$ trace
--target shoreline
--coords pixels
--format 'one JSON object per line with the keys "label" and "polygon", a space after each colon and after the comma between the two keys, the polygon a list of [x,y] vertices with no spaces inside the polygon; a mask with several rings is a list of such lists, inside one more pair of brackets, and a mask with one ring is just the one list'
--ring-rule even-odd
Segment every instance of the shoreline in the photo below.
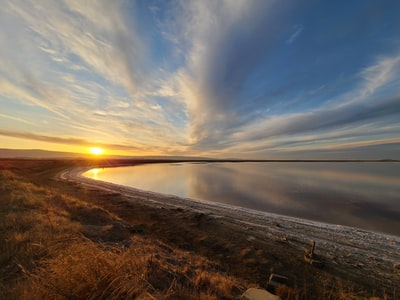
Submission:
{"label": "shoreline", "polygon": [[[377,235],[392,236],[400,239],[400,233],[381,230],[375,230],[364,227],[357,227],[356,225],[342,224],[321,220],[313,219],[307,219],[307,217],[280,214],[279,212],[271,212],[264,210],[258,210],[241,206],[237,206],[225,203],[213,201],[203,198],[204,199],[196,198],[191,198],[188,196],[177,195],[140,189],[133,186],[128,186],[121,184],[104,181],[100,179],[94,179],[90,177],[83,176],[82,174],[93,169],[110,168],[116,168],[133,167],[137,165],[148,164],[160,164],[160,162],[150,162],[147,161],[143,162],[137,162],[129,165],[113,164],[109,166],[91,167],[84,168],[75,175],[72,176],[79,177],[84,180],[88,179],[113,185],[134,190],[135,191],[140,191],[158,195],[158,198],[165,196],[167,197],[181,199],[185,201],[197,203],[205,203],[212,207],[226,208],[228,210],[237,211],[241,211],[246,214],[251,215],[260,215],[260,217],[284,218],[291,222],[293,222],[309,224],[315,227],[328,227],[334,230],[337,228],[345,228],[349,231],[353,230],[369,232]],[[383,162],[381,161],[354,161],[328,161],[331,162]],[[284,161],[287,162],[326,162],[324,161]],[[263,160],[262,162],[282,162],[280,161],[267,161]],[[213,163],[210,161],[201,161],[201,163]],[[218,163],[223,162],[232,162],[230,161],[217,161]],[[171,163],[170,161],[161,163]],[[177,161],[177,163],[182,163],[181,161]],[[250,162],[248,161],[239,161],[242,162]]]}
{"label": "shoreline", "polygon": [[372,282],[385,289],[390,289],[396,286],[400,276],[395,266],[400,262],[400,237],[344,226],[328,224],[297,218],[255,211],[223,204],[185,198],[151,192],[88,178],[81,176],[83,172],[94,167],[76,167],[63,170],[57,174],[56,179],[83,185],[89,189],[100,190],[111,195],[118,195],[130,203],[138,203],[149,206],[159,210],[172,210],[181,211],[207,217],[209,221],[231,228],[238,234],[245,235],[250,243],[258,241],[273,243],[290,253],[300,253],[309,246],[312,241],[316,241],[316,250],[324,259],[325,268],[332,273],[355,279],[359,278],[366,282]]}
{"label": "shoreline", "polygon": [[[77,180],[80,182],[88,180],[90,185],[97,185],[94,183],[100,183],[99,186],[109,188],[112,190],[119,189],[124,192],[134,192],[145,193],[154,196],[155,199],[168,199],[180,203],[175,205],[167,202],[163,202],[164,205],[171,205],[174,207],[179,207],[183,206],[191,208],[198,206],[203,206],[208,209],[213,210],[213,209],[224,210],[237,213],[247,217],[254,216],[261,220],[269,219],[278,220],[284,220],[288,222],[306,225],[317,228],[326,228],[330,230],[338,230],[341,228],[347,231],[358,231],[388,238],[392,237],[400,239],[400,237],[393,234],[372,231],[370,230],[344,225],[328,223],[297,217],[262,211],[255,210],[248,208],[242,207],[216,202],[174,195],[139,189],[137,188],[91,178],[82,175],[84,173],[94,168],[89,167],[87,168],[80,168],[72,173],[67,175],[66,174],[67,180],[75,181]],[[122,167],[120,166],[111,166],[111,168],[116,167]],[[150,198],[147,200],[151,201],[154,200]],[[186,204],[182,202],[188,202]],[[154,202],[160,204],[162,203]]]}

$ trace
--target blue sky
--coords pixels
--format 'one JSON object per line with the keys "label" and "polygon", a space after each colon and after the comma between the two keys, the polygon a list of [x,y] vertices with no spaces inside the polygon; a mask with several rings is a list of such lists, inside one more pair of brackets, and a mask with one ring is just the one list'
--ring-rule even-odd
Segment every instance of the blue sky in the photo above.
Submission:
{"label": "blue sky", "polygon": [[3,0],[0,11],[0,147],[85,152],[88,147],[97,146],[105,148],[108,153],[132,155],[183,155],[269,159],[332,158],[400,158],[400,1],[273,1],[263,0],[139,1],[14,1]]}

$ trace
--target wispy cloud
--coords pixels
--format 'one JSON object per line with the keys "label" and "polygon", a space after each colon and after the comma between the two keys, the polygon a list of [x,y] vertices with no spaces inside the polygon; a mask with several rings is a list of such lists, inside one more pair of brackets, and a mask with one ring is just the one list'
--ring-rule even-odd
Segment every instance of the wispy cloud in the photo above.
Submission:
{"label": "wispy cloud", "polygon": [[[361,72],[360,81],[351,92],[346,92],[335,99],[331,105],[326,105],[322,107],[291,114],[273,115],[257,118],[239,127],[224,131],[225,136],[219,140],[219,149],[238,149],[242,147],[255,152],[267,153],[275,148],[291,145],[293,151],[295,143],[301,145],[307,142],[312,143],[311,148],[315,147],[316,142],[323,150],[326,138],[334,133],[335,138],[329,138],[329,147],[348,147],[345,145],[369,144],[374,145],[376,141],[373,135],[375,126],[380,126],[386,130],[378,132],[377,136],[384,134],[390,137],[397,136],[400,129],[399,125],[395,121],[400,115],[400,97],[396,94],[397,88],[393,83],[399,81],[400,77],[393,72],[386,72],[395,68],[397,61],[396,56],[387,57],[379,59]],[[380,79],[378,85],[376,80],[370,81],[370,70],[379,70],[378,74],[386,74]],[[381,87],[386,87],[386,92],[377,99],[375,93]],[[316,133],[311,139],[303,140],[298,138],[309,133]],[[369,140],[360,142],[357,140],[364,136],[369,136]],[[351,134],[344,128],[352,128]],[[385,126],[388,124],[397,124],[392,126]],[[388,89],[388,85],[395,90]],[[387,65],[389,61],[393,63]],[[364,92],[367,88],[368,93]],[[365,126],[369,124],[374,126]]]}
{"label": "wispy cloud", "polygon": [[[384,122],[381,118],[394,118],[400,114],[399,98],[392,92],[386,95],[379,102],[373,101],[372,94],[380,87],[387,87],[390,80],[399,80],[394,71],[398,60],[393,56],[382,57],[360,72],[358,82],[352,90],[346,90],[332,99],[332,104],[321,107],[317,106],[300,112],[273,114],[266,105],[272,99],[266,99],[262,102],[251,97],[246,97],[246,90],[254,88],[248,84],[250,78],[259,72],[259,66],[269,60],[272,51],[275,51],[277,37],[271,27],[271,23],[278,27],[279,17],[276,13],[276,5],[249,1],[236,6],[230,3],[225,6],[221,3],[195,3],[190,6],[185,6],[183,14],[190,22],[181,27],[186,31],[180,35],[186,38],[185,42],[187,65],[179,75],[181,96],[187,103],[190,122],[191,143],[193,148],[202,151],[211,149],[223,151],[239,145],[259,144],[260,140],[265,141],[264,149],[258,147],[259,153],[267,154],[271,140],[300,135],[312,132],[320,132],[316,140],[322,139],[326,133],[351,126],[361,126],[367,122]],[[303,31],[303,25],[296,25],[293,33],[286,41],[287,45],[293,43]],[[318,86],[325,86],[330,83],[326,82]],[[311,96],[306,94],[299,99]],[[239,28],[246,28],[245,33]]]}
{"label": "wispy cloud", "polygon": [[17,138],[21,138],[31,140],[46,142],[61,144],[68,145],[76,145],[88,147],[94,145],[106,148],[112,150],[126,150],[130,151],[143,150],[143,147],[137,147],[133,145],[114,144],[102,143],[95,143],[92,141],[87,140],[73,137],[57,137],[37,134],[26,132],[8,131],[4,130],[0,130],[0,135],[5,136]]}
{"label": "wispy cloud", "polygon": [[[169,120],[174,117],[172,111],[168,112],[168,102],[164,101],[165,111],[160,111],[159,101],[152,96],[164,80],[162,73],[150,68],[146,35],[131,16],[138,13],[134,2],[127,5],[121,1],[97,1],[93,3],[85,3],[78,1],[44,3],[33,1],[26,1],[23,6],[11,1],[6,1],[0,11],[4,29],[0,35],[1,51],[0,72],[4,71],[0,82],[2,99],[9,107],[12,102],[29,107],[40,107],[48,111],[39,112],[41,116],[54,122],[52,128],[44,126],[35,130],[54,131],[61,135],[76,134],[75,128],[86,129],[82,132],[88,139],[91,132],[98,132],[95,138],[132,140],[138,140],[143,147],[171,144],[183,139],[182,131]],[[164,97],[168,87],[163,86],[158,94]],[[37,115],[32,113],[30,122],[37,123]],[[55,121],[53,114],[61,118]]]}
{"label": "wispy cloud", "polygon": [[[251,1],[237,2],[193,1],[183,7],[178,21],[182,23],[178,28],[183,28],[183,32],[177,32],[177,36],[182,37],[181,45],[184,49],[186,64],[181,70],[178,79],[182,99],[187,104],[191,139],[192,143],[199,149],[213,144],[218,145],[219,141],[234,127],[240,126],[241,118],[238,113],[247,107],[249,99],[244,100],[240,95],[246,87],[246,82],[251,75],[258,67],[260,62],[267,58],[273,42],[274,34],[272,24],[277,25],[277,18],[273,17],[273,5],[268,2]],[[268,35],[268,39],[262,38]]]}
{"label": "wispy cloud", "polygon": [[397,87],[400,81],[400,54],[392,56],[382,57],[378,59],[377,63],[374,64],[366,68],[361,71],[361,75],[364,81],[361,96],[365,96],[373,93],[383,86],[387,88],[389,84],[390,85]]}
{"label": "wispy cloud", "polygon": [[302,32],[304,28],[303,27],[303,26],[298,24],[294,26],[294,31],[291,35],[286,41],[286,44],[290,45],[291,44],[297,39]]}
{"label": "wispy cloud", "polygon": [[30,125],[34,124],[24,119],[18,117],[12,116],[5,114],[1,114],[0,112],[0,118],[3,118],[16,121],[19,122],[25,123]]}

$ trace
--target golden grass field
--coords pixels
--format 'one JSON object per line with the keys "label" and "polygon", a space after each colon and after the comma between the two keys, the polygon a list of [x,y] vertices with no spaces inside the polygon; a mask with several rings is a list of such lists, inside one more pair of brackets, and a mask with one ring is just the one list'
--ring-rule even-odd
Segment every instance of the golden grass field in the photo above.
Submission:
{"label": "golden grass field", "polygon": [[[396,291],[383,291],[363,285],[359,286],[350,281],[309,266],[297,265],[277,254],[262,265],[261,269],[254,266],[264,258],[272,255],[261,246],[253,247],[239,237],[229,239],[229,249],[223,247],[230,230],[222,228],[213,229],[193,223],[198,216],[177,214],[151,207],[130,205],[122,198],[115,194],[112,203],[109,195],[70,183],[58,182],[51,179],[58,170],[81,163],[66,161],[23,161],[5,160],[0,162],[0,299],[240,299],[240,295],[248,288],[262,286],[268,276],[266,269],[279,269],[280,265],[287,269],[287,263],[298,269],[300,276],[287,287],[276,291],[284,299],[396,299]],[[90,165],[95,162],[83,162]]]}

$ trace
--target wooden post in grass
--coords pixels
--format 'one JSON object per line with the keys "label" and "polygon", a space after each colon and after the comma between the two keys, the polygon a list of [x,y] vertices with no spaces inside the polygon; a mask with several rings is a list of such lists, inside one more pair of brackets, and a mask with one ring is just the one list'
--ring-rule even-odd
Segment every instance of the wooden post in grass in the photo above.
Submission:
{"label": "wooden post in grass", "polygon": [[312,246],[310,256],[313,257],[314,257],[314,253],[315,247],[316,242],[314,241],[312,241]]}
{"label": "wooden post in grass", "polygon": [[312,244],[311,249],[305,249],[305,253],[304,258],[305,261],[310,264],[318,267],[322,267],[323,266],[323,262],[316,256],[314,252],[315,250],[315,246],[316,242],[312,240]]}

